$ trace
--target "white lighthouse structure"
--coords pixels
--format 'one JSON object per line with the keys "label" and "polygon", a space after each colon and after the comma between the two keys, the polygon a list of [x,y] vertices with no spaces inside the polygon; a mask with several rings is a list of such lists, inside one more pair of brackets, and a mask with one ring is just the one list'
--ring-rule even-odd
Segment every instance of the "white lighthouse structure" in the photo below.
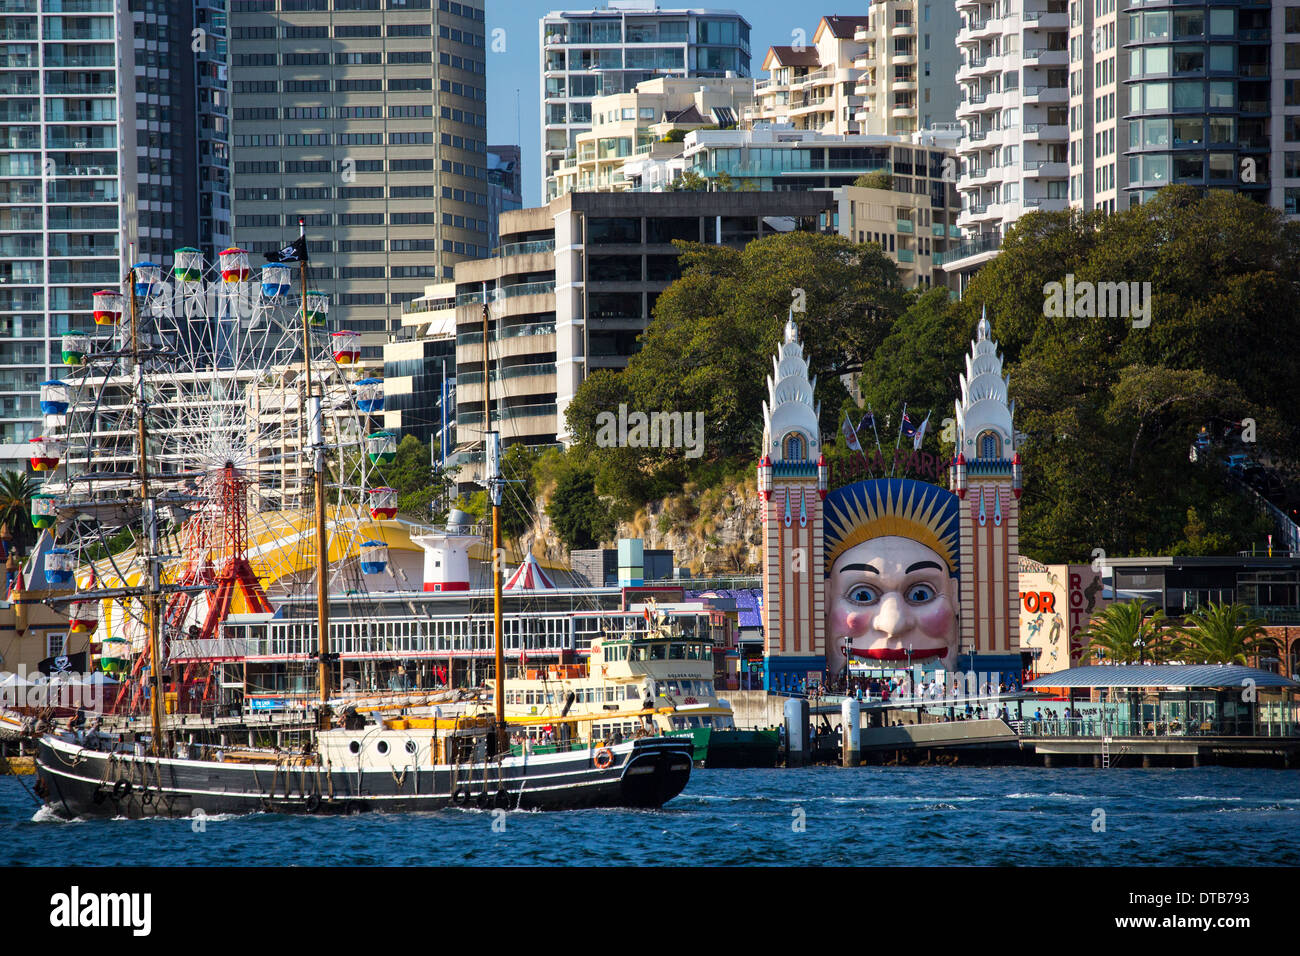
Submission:
{"label": "white lighthouse structure", "polygon": [[470,545],[481,541],[481,536],[475,533],[471,516],[454,508],[448,515],[446,524],[442,531],[411,537],[412,542],[424,549],[423,580],[423,591],[430,592],[468,591],[470,587],[469,556]]}

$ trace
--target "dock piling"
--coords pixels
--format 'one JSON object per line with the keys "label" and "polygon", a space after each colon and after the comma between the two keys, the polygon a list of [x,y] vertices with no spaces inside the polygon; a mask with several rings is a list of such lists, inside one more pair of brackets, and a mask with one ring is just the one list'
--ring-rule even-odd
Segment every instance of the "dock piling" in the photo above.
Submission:
{"label": "dock piling", "polygon": [[858,766],[861,761],[861,701],[849,697],[841,703],[841,722],[842,730],[841,749],[842,765],[846,767]]}
{"label": "dock piling", "polygon": [[810,738],[809,733],[809,705],[806,699],[791,698],[784,703],[784,715],[787,746],[786,763],[787,767],[805,766],[809,761]]}

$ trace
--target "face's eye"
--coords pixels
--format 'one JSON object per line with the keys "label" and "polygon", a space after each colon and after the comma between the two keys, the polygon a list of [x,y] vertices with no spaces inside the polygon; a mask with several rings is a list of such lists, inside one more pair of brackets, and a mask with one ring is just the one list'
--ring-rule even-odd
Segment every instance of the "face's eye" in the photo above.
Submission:
{"label": "face's eye", "polygon": [[872,587],[865,585],[855,585],[849,591],[847,595],[848,600],[852,602],[864,605],[874,604],[877,599],[877,595],[875,591]]}
{"label": "face's eye", "polygon": [[923,604],[933,599],[937,593],[935,589],[927,584],[916,584],[909,588],[907,592],[907,601],[912,604]]}

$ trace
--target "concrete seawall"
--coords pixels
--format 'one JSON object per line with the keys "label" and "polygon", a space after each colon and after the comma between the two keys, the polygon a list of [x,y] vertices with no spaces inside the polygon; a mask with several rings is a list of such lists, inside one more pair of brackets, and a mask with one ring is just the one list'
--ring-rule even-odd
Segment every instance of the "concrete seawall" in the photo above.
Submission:
{"label": "concrete seawall", "polygon": [[717,692],[720,698],[728,701],[731,705],[736,726],[740,729],[763,729],[782,726],[784,721],[783,707],[787,697],[776,695],[771,695],[764,691],[739,690]]}

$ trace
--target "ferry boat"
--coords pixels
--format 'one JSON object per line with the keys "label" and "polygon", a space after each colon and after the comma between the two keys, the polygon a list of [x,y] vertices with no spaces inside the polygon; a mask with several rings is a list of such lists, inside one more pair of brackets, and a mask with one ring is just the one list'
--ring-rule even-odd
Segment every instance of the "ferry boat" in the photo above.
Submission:
{"label": "ferry boat", "polygon": [[504,693],[507,724],[527,726],[526,735],[535,740],[540,719],[575,717],[590,724],[592,738],[619,741],[651,734],[691,739],[695,764],[706,767],[773,767],[776,763],[779,742],[776,731],[743,731],[736,728],[731,706],[714,693],[713,643],[690,627],[692,620],[668,616],[650,601],[643,613],[649,629],[632,629],[593,640],[585,663],[552,665],[525,670],[523,678],[510,680]]}

